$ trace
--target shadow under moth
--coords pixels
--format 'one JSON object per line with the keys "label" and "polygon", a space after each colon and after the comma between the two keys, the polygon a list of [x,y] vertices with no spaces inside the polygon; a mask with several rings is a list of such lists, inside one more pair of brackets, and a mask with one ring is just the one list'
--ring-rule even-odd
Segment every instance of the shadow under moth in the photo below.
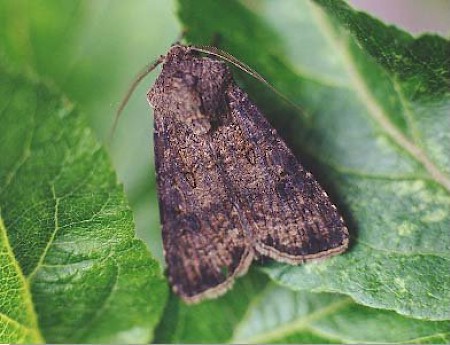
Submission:
{"label": "shadow under moth", "polygon": [[251,100],[236,84],[226,63],[216,58],[201,56],[201,52],[219,56],[245,70],[245,65],[230,59],[229,55],[218,54],[214,48],[191,47],[177,44],[151,66],[150,70],[162,63],[162,71],[148,94],[148,101],[154,109],[154,144],[159,202],[164,250],[169,280],[174,292],[190,304],[221,295],[230,288],[235,278],[244,274],[255,257],[265,256],[284,263],[294,264],[343,252],[348,246],[349,233],[335,206],[313,176],[302,167],[287,146]]}

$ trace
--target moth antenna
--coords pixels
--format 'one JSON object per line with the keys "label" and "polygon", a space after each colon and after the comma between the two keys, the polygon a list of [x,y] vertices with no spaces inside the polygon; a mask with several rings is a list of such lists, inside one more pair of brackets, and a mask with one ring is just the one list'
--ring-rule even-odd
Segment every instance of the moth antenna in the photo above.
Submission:
{"label": "moth antenna", "polygon": [[236,58],[232,55],[226,52],[215,47],[207,46],[189,46],[190,49],[207,54],[219,57],[224,60],[232,64],[257,80],[261,82],[273,92],[279,96],[288,103],[292,106],[301,111],[306,112],[303,108],[296,104],[287,97],[273,86],[263,77],[249,66]]}
{"label": "moth antenna", "polygon": [[128,89],[117,110],[115,117],[114,122],[109,135],[109,142],[111,143],[112,139],[117,127],[119,118],[122,114],[124,109],[128,102],[131,96],[134,92],[136,88],[144,78],[156,68],[159,64],[163,62],[165,56],[161,55],[160,57],[148,65],[137,74],[134,80]]}

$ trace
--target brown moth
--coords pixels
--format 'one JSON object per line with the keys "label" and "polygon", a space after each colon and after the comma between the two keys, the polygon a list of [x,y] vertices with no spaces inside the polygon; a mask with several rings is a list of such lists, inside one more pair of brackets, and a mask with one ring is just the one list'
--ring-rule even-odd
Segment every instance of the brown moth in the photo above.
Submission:
{"label": "brown moth", "polygon": [[[230,70],[224,62],[211,57],[203,57],[198,53],[206,48],[175,45],[153,67],[162,62],[162,71],[148,94],[148,100],[154,109],[154,143],[162,234],[165,257],[168,267],[168,277],[174,291],[189,304],[221,295],[230,288],[235,278],[246,273],[255,256],[266,256],[278,261],[294,264],[343,252],[348,246],[349,233],[335,206],[313,176],[303,168],[283,141],[251,100],[234,82]],[[229,55],[223,58],[229,61]]]}

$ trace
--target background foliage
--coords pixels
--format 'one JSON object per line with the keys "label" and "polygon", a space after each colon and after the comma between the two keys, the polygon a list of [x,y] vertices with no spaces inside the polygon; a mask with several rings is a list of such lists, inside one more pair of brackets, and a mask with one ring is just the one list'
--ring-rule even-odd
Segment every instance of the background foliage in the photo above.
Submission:
{"label": "background foliage", "polygon": [[[359,342],[401,342],[444,343],[450,340],[450,277],[449,272],[450,226],[450,153],[449,40],[429,34],[418,38],[353,10],[341,1],[315,1],[253,2],[181,0],[176,4],[181,26],[166,1],[135,1],[126,7],[120,1],[0,1],[0,131],[0,214],[0,342],[147,342],[297,342],[320,343]],[[296,267],[269,263],[256,267],[222,298],[189,307],[170,294],[166,305],[167,289],[159,267],[163,262],[153,171],[151,136],[152,120],[145,96],[154,74],[137,90],[124,114],[110,149],[119,179],[115,175],[106,154],[91,134],[90,126],[98,138],[105,138],[112,122],[114,111],[134,74],[151,59],[160,55],[176,40],[181,28],[187,29],[185,38],[194,44],[215,44],[253,67],[304,111],[300,112],[237,70],[236,79],[250,93],[307,168],[313,171],[341,209],[353,235],[349,253],[324,261]],[[117,179],[123,182],[137,226],[137,235],[147,244],[149,251],[133,235],[132,217]]]}

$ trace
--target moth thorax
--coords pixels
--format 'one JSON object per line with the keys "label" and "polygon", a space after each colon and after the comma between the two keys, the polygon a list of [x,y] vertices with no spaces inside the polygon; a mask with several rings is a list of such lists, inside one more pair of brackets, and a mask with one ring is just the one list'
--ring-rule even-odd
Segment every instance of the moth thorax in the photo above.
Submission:
{"label": "moth thorax", "polygon": [[[194,74],[189,72],[172,74],[171,79],[166,81],[166,102],[172,105],[170,108],[174,109],[174,114],[178,121],[182,122],[191,130],[196,134],[204,134],[210,131],[212,127],[215,127],[221,123],[221,119],[227,108],[225,97],[225,90],[227,82],[225,75],[226,71],[222,69],[217,77],[208,79],[205,75],[201,78]],[[214,64],[211,68],[218,67],[218,66]]]}
{"label": "moth thorax", "polygon": [[175,76],[165,83],[166,87],[165,99],[164,102],[168,105],[175,120],[182,123],[190,130],[196,134],[200,134],[207,133],[211,127],[211,120],[208,112],[205,112],[203,107],[201,95],[196,86],[196,78],[189,74],[183,74],[181,77]]}

